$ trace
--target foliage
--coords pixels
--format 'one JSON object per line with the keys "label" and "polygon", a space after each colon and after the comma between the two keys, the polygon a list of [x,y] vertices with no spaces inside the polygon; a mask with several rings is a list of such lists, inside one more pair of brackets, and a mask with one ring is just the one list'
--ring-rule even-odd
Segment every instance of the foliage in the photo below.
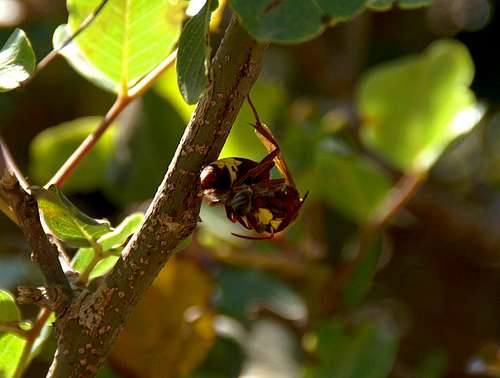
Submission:
{"label": "foliage", "polygon": [[[487,109],[476,98],[484,98],[494,110],[500,98],[483,90],[482,62],[476,58],[478,47],[465,36],[438,38],[421,21],[441,8],[429,0],[264,0],[190,1],[189,8],[198,10],[186,17],[187,0],[67,0],[68,22],[57,27],[52,14],[53,46],[88,83],[61,65],[41,66],[40,84],[0,97],[1,128],[18,159],[26,149],[30,157],[20,157],[21,168],[28,166],[31,181],[43,187],[30,186],[47,232],[70,258],[72,285],[91,291],[127,252],[126,245],[142,229],[145,205],[160,184],[199,98],[213,85],[210,69],[212,53],[223,36],[224,14],[231,12],[251,36],[261,43],[271,43],[261,76],[250,93],[260,117],[274,132],[301,194],[311,192],[294,225],[270,241],[252,241],[233,237],[242,227],[229,221],[221,208],[202,206],[198,230],[175,249],[174,255],[136,307],[101,373],[101,377],[231,377],[382,378],[399,374],[418,377],[470,377],[473,372],[498,377],[497,298],[498,241],[493,228],[498,193],[498,114],[477,126]],[[11,293],[0,290],[0,377],[41,376],[52,360],[51,325],[55,320],[47,309],[36,317],[30,308],[18,308]],[[48,27],[27,20],[32,43],[20,28],[14,31],[0,51],[0,92],[12,91],[35,77],[35,54]],[[3,217],[0,229],[0,262],[4,271],[12,261],[23,266],[0,277],[0,286],[12,289],[18,284],[43,285],[30,269],[21,234]],[[219,157],[245,157],[259,162],[267,153],[249,124],[257,120],[247,104],[243,106]],[[52,176],[73,159],[71,154],[103,128],[109,128],[64,178],[54,184]],[[69,109],[54,117],[44,110],[56,98],[47,94],[52,86],[67,88]],[[106,117],[83,115],[101,113],[108,96],[117,97]],[[12,168],[2,145],[0,168]],[[401,22],[417,26],[412,37],[402,30]],[[9,211],[7,197],[0,186],[2,210]],[[177,48],[175,68],[166,64]],[[106,91],[101,95],[88,82]],[[155,82],[153,90],[139,98]],[[462,18],[476,13],[463,11]]]}
{"label": "foliage", "polygon": [[[110,0],[95,20],[90,28],[77,39],[78,51],[69,50],[65,56],[80,73],[105,88],[116,92],[125,91],[155,67],[160,61],[166,57],[176,42],[180,32],[182,17],[182,6],[168,1],[152,0],[134,0],[124,3],[118,0]],[[88,15],[92,13],[102,0],[68,0],[69,16],[68,20],[69,34],[75,32]],[[95,43],[96,38],[101,40],[97,49]],[[99,72],[99,79],[95,78],[94,70]],[[61,37],[55,37],[54,41],[62,41]]]}
{"label": "foliage", "polygon": [[2,377],[8,378],[13,377],[20,362],[26,340],[20,333],[21,329],[21,315],[17,307],[11,294],[1,289],[0,294],[0,372]]}
{"label": "foliage", "polygon": [[[457,41],[436,41],[418,58],[408,58],[379,68],[367,73],[359,88],[359,103],[361,115],[366,121],[362,136],[367,145],[381,153],[396,166],[405,171],[417,171],[429,169],[452,139],[471,130],[481,116],[481,111],[475,108],[475,97],[468,87],[472,81],[474,73],[472,60],[466,48]],[[393,144],[394,139],[398,140],[397,146]]]}
{"label": "foliage", "polygon": [[5,44],[0,51],[0,92],[3,92],[14,89],[17,87],[30,76],[34,69],[35,63],[35,56],[29,40],[24,31],[20,29],[16,29],[5,43]]}
{"label": "foliage", "polygon": [[209,56],[208,33],[211,11],[211,0],[207,1],[200,11],[193,17],[187,21],[179,40],[179,50],[177,59],[178,81],[179,88],[184,98],[188,104],[195,104],[207,84],[205,65],[205,59]]}

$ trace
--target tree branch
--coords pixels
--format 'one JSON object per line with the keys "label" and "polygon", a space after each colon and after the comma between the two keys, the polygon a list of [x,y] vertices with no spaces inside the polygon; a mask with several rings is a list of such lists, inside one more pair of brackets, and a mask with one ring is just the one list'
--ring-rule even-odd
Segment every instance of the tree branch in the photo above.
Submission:
{"label": "tree branch", "polygon": [[199,172],[203,166],[217,159],[233,123],[260,70],[260,65],[266,45],[256,43],[238,24],[234,17],[212,63],[212,80],[201,98],[165,176],[147,212],[145,220],[139,232],[133,237],[112,271],[94,290],[87,289],[74,301],[63,318],[57,321],[59,347],[49,373],[49,377],[90,377],[94,375],[107,356],[111,347],[136,303],[142,296],[181,241],[191,234],[197,223],[201,199],[199,195]]}
{"label": "tree branch", "polygon": [[37,202],[33,195],[25,191],[21,186],[17,178],[12,174],[6,173],[2,178],[0,186],[0,191],[14,213],[17,220],[18,225],[21,229],[32,251],[31,258],[40,268],[44,276],[46,285],[46,294],[50,301],[52,309],[59,315],[63,312],[72,299],[73,293],[68,280],[63,270],[59,261],[59,253],[55,245],[50,242],[42,226]]}

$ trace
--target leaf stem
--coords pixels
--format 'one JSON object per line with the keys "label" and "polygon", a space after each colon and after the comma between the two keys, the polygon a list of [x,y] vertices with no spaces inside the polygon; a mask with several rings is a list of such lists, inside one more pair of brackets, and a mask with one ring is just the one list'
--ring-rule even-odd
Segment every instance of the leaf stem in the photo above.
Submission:
{"label": "leaf stem", "polygon": [[92,249],[94,250],[94,254],[91,261],[89,263],[85,268],[83,272],[80,275],[78,282],[81,284],[86,284],[88,281],[91,273],[99,261],[103,259],[105,255],[102,249],[101,245],[94,241],[92,244]]}
{"label": "leaf stem", "polygon": [[70,176],[84,157],[88,154],[111,124],[121,112],[125,109],[132,99],[128,97],[118,97],[115,101],[103,119],[100,125],[89,135],[87,137],[58,170],[45,186],[47,188],[53,185],[61,187]]}
{"label": "leaf stem", "polygon": [[128,91],[127,95],[118,96],[113,104],[106,114],[101,123],[80,145],[65,162],[44,187],[47,188],[53,185],[60,187],[64,184],[74,171],[81,161],[92,149],[111,124],[126,107],[136,98],[140,96],[151,87],[161,74],[175,62],[177,51],[174,51],[152,71],[142,79]]}
{"label": "leaf stem", "polygon": [[169,55],[157,66],[132,87],[128,91],[128,97],[135,98],[139,97],[147,91],[165,71],[169,68],[175,63],[177,55],[177,48]]}

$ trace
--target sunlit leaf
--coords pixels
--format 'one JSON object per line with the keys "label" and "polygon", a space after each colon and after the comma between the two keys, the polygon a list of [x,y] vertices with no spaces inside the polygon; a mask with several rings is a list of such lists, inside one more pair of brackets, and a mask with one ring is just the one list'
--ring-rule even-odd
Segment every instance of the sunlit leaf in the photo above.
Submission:
{"label": "sunlit leaf", "polygon": [[281,43],[296,43],[308,40],[318,35],[323,31],[324,27],[322,19],[323,13],[317,4],[312,1],[294,0],[284,0],[280,1],[270,0],[231,0],[230,4],[233,10],[237,15],[241,23],[249,33],[258,40]]}
{"label": "sunlit leaf", "polygon": [[21,357],[26,340],[26,339],[16,334],[3,332],[3,325],[10,327],[17,327],[21,319],[19,311],[12,295],[4,290],[0,290],[0,377],[5,378],[9,378],[13,376]]}
{"label": "sunlit leaf", "polygon": [[[114,230],[100,237],[97,241],[103,252],[107,252],[113,249],[117,249],[117,254],[105,257],[97,263],[89,276],[89,280],[107,273],[114,265],[119,258],[118,254],[121,249],[130,236],[137,231],[137,230],[142,223],[144,216],[142,213],[134,213],[125,218]],[[85,270],[92,260],[95,252],[94,252],[93,248],[80,248],[73,258],[72,263],[73,269],[81,273]]]}
{"label": "sunlit leaf", "polygon": [[[97,70],[106,78],[101,86],[109,90],[112,82],[112,90],[117,92],[130,87],[167,57],[179,37],[185,4],[181,2],[175,2],[160,0],[131,0],[125,2],[121,0],[109,0],[97,17],[91,23],[84,32],[79,35],[74,43],[78,45],[80,52],[70,49],[63,54],[75,65],[84,76],[95,79]],[[83,21],[99,6],[102,0],[68,0],[69,17],[68,22],[71,34],[75,32]],[[88,64],[81,66],[82,56],[87,60]]]}
{"label": "sunlit leaf", "polygon": [[322,326],[314,335],[313,351],[319,358],[315,366],[308,366],[305,371],[304,378],[328,378],[332,377],[353,378],[386,378],[391,370],[398,348],[398,334],[392,321],[384,316],[378,317],[373,314],[366,314],[361,321],[354,324],[348,324],[343,320],[338,318]]}
{"label": "sunlit leaf", "polygon": [[0,322],[19,322],[21,319],[19,310],[12,295],[8,292],[0,289]]}
{"label": "sunlit leaf", "polygon": [[379,66],[367,73],[361,82],[358,91],[359,105],[361,116],[364,121],[362,136],[366,145],[383,155],[395,165],[405,171],[425,171],[434,163],[448,144],[456,137],[469,131],[480,119],[482,111],[476,104],[474,94],[468,89],[474,74],[474,66],[467,48],[458,41],[450,40],[436,41],[420,55],[405,58]]}
{"label": "sunlit leaf", "polygon": [[127,325],[120,335],[112,354],[112,359],[120,363],[123,367],[139,376],[147,378],[155,377],[164,378],[184,376],[200,363],[209,351],[214,342],[214,331],[212,325],[213,315],[208,305],[213,289],[213,283],[210,277],[196,265],[192,262],[176,259],[171,259],[166,267],[160,274],[144,297],[135,309]]}
{"label": "sunlit leaf", "polygon": [[13,377],[17,367],[21,359],[24,347],[26,343],[26,339],[14,334],[4,333],[0,333],[0,377],[5,378],[9,378]]}
{"label": "sunlit leaf", "polygon": [[[86,137],[94,131],[102,119],[98,117],[85,117],[61,124],[44,130],[35,137],[30,146],[30,172],[34,181],[40,184],[47,182]],[[65,192],[80,191],[91,191],[101,188],[105,179],[109,165],[113,156],[116,135],[114,123],[112,124],[89,153],[80,163],[74,172],[64,184]]]}
{"label": "sunlit leaf", "polygon": [[98,239],[98,242],[101,246],[103,252],[121,247],[127,240],[131,235],[137,231],[142,222],[144,218],[144,213],[133,213],[125,218],[113,231],[109,233],[104,235]]}
{"label": "sunlit leaf", "polygon": [[205,62],[209,48],[208,43],[207,35],[209,27],[211,10],[211,0],[207,1],[201,10],[185,24],[179,42],[179,46],[177,58],[177,77],[178,85],[183,96],[188,104],[195,104],[208,83],[205,71]]}
{"label": "sunlit leaf", "polygon": [[35,56],[29,40],[24,31],[20,29],[16,29],[11,35],[0,50],[0,92],[5,92],[16,88],[20,86],[22,82],[29,78],[35,67]]}
{"label": "sunlit leaf", "polygon": [[60,190],[53,186],[48,190],[41,190],[38,196],[38,203],[46,224],[56,237],[69,245],[78,247],[87,246],[91,246],[94,241],[105,234],[109,233],[111,229],[109,222],[101,220],[97,220],[88,216],[75,207],[64,195]]}
{"label": "sunlit leaf", "polygon": [[[95,85],[111,92],[119,92],[118,84],[111,78],[106,75],[92,64],[86,57],[75,43],[71,43],[60,51],[60,54],[64,56],[70,65],[79,73]],[[52,39],[54,48],[56,49],[63,45],[71,36],[71,32],[69,26],[66,24],[61,24],[55,31]]]}

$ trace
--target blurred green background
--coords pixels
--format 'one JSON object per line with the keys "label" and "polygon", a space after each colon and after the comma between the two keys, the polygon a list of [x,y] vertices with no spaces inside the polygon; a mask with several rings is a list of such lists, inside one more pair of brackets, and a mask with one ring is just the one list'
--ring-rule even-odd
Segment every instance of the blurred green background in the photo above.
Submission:
{"label": "blurred green background", "polygon": [[[279,240],[254,242],[231,237],[230,232],[242,232],[239,226],[230,224],[221,209],[203,206],[200,224],[189,247],[167,265],[133,315],[100,377],[281,378],[365,378],[500,377],[500,86],[500,59],[496,53],[500,22],[493,0],[435,0],[431,7],[414,10],[365,11],[352,20],[335,26],[313,41],[291,46],[274,45],[267,51],[262,74],[251,94],[261,117],[275,132],[301,193],[311,192],[297,222]],[[401,166],[367,149],[358,111],[359,88],[367,71],[378,64],[421,53],[435,41],[449,36],[466,45],[476,68],[471,88],[487,111],[481,123],[471,132],[452,142],[434,165],[425,184],[383,233],[377,245],[357,265],[352,265],[352,250],[359,233],[359,226],[393,184]],[[115,225],[134,210],[144,210],[162,178],[193,108],[185,105],[178,92],[174,69],[170,69],[151,90],[125,111],[63,189],[75,205],[95,218],[107,218]],[[51,64],[25,88],[0,96],[0,131],[21,168],[35,184],[43,185],[113,103],[113,97],[79,76],[61,57]],[[64,1],[48,0],[24,1],[0,0],[0,42],[5,42],[14,26],[25,29],[39,59],[50,50],[53,30],[67,19]],[[0,287],[12,290],[18,285],[38,285],[43,281],[37,267],[30,262],[24,238],[4,215],[0,219]],[[266,152],[248,125],[253,117],[245,104],[221,155],[260,159]],[[32,363],[26,377],[44,377],[55,346],[48,342],[44,352]],[[226,12],[220,30],[213,33],[212,44],[218,43],[230,15]],[[28,319],[37,309],[23,306],[23,315]],[[401,140],[395,129],[394,150]],[[441,98],[444,109],[453,99]]]}

